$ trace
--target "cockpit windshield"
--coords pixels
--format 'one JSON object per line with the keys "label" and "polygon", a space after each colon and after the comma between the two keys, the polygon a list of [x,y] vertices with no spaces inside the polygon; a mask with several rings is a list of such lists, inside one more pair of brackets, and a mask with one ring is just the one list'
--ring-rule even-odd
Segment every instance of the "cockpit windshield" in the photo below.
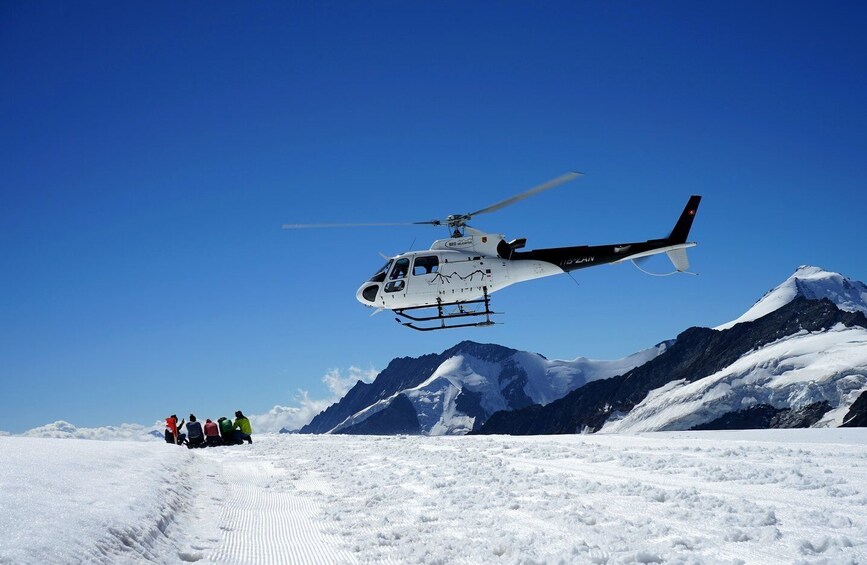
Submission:
{"label": "cockpit windshield", "polygon": [[386,274],[392,264],[393,260],[388,260],[388,262],[373,275],[369,280],[371,282],[384,282]]}

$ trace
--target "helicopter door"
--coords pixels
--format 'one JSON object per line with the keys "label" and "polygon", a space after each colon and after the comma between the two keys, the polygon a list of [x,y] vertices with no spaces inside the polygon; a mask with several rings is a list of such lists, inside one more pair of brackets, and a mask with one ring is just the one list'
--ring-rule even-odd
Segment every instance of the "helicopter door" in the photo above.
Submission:
{"label": "helicopter door", "polygon": [[439,270],[439,257],[436,255],[420,255],[415,257],[412,265],[411,282],[410,288],[408,294],[415,300],[427,303],[434,303],[439,294],[441,277],[438,272]]}
{"label": "helicopter door", "polygon": [[385,285],[384,290],[387,293],[404,293],[406,290],[406,278],[408,273],[410,260],[407,258],[401,258],[396,261],[388,277],[388,281]]}

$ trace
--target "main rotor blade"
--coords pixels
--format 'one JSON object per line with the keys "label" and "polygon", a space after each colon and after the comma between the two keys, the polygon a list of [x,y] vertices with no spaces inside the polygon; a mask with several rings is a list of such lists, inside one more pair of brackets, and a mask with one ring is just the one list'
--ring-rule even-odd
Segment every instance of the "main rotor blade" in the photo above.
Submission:
{"label": "main rotor blade", "polygon": [[541,192],[551,189],[563,184],[583,175],[583,173],[572,171],[534,187],[526,191],[497,203],[466,215],[469,216],[474,216],[479,214],[492,212],[498,210]]}
{"label": "main rotor blade", "polygon": [[[413,222],[404,222],[400,223],[343,223],[321,224],[283,224],[282,229],[295,229],[318,228],[333,228],[356,227],[390,226],[402,226],[413,225]],[[422,223],[430,223],[428,222],[419,222]]]}

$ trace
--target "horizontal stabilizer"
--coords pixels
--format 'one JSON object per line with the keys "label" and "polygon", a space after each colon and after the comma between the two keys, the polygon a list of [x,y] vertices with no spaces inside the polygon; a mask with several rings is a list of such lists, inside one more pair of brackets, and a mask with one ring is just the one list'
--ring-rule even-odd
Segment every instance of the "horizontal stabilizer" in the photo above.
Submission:
{"label": "horizontal stabilizer", "polygon": [[[663,253],[669,254],[668,255],[674,263],[673,254],[682,253],[686,264],[688,264],[685,249],[696,246],[696,243],[692,242],[688,242],[680,244],[658,247],[642,252],[629,254],[624,257],[612,262],[617,263],[625,261],[633,260]],[[677,264],[674,265],[677,269]]]}

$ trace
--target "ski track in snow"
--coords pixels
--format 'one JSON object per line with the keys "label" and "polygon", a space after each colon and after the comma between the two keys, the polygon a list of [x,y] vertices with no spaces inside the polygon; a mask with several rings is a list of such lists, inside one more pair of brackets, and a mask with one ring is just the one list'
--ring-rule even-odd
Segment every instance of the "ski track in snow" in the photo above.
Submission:
{"label": "ski track in snow", "polygon": [[[621,435],[419,437],[321,436],[256,436],[254,445],[188,451],[167,445],[142,447],[142,470],[155,468],[169,460],[177,465],[170,475],[184,480],[170,511],[151,509],[154,520],[171,515],[171,525],[155,530],[139,512],[137,529],[121,522],[115,528],[129,533],[128,541],[111,549],[112,562],[205,563],[798,563],[865,563],[867,554],[867,431],[811,429],[737,432],[692,432]],[[64,555],[63,563],[87,559],[108,539],[102,534],[70,535],[58,554],[54,532],[27,528],[27,515],[50,514],[42,505],[66,509],[63,523],[95,522],[106,512],[117,522],[114,500],[102,500],[92,487],[93,504],[80,504],[88,489],[40,497],[35,493],[53,491],[50,481],[30,495],[0,494],[0,563],[44,562],[44,557]],[[94,468],[103,468],[99,450],[107,461],[122,451],[130,458],[130,443],[84,442]],[[0,460],[0,473],[28,465],[28,452],[15,453],[15,467]],[[100,480],[123,485],[124,470],[118,466]],[[75,445],[79,440],[56,440],[52,446]],[[16,528],[27,531],[22,539],[8,534]],[[57,469],[59,486],[70,479]],[[34,450],[49,460],[55,451]],[[161,533],[138,539],[137,531]],[[63,461],[75,463],[75,455],[65,454]]]}
{"label": "ski track in snow", "polygon": [[278,461],[267,460],[259,456],[247,456],[243,453],[228,453],[231,458],[220,463],[226,454],[213,450],[202,452],[202,458],[211,460],[210,465],[221,468],[221,478],[225,485],[226,497],[220,501],[218,525],[223,534],[221,543],[210,552],[206,560],[217,563],[297,564],[346,562],[350,560],[346,551],[339,550],[335,536],[324,533],[319,519],[320,505],[317,501],[321,496],[316,483],[297,473],[293,473]]}

